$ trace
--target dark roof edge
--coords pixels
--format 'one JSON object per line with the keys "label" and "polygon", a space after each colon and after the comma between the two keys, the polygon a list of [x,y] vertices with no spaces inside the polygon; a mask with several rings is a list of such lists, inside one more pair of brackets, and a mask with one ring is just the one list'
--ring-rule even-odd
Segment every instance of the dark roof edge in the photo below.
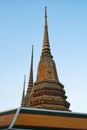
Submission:
{"label": "dark roof edge", "polygon": [[1,112],[0,111],[0,116],[11,114],[16,113],[16,112],[18,108],[13,108],[15,109],[8,110]]}
{"label": "dark roof edge", "polygon": [[39,114],[43,114],[44,116],[44,114],[48,115],[61,116],[75,117],[79,118],[77,117],[82,118],[87,118],[87,113],[82,113],[78,112],[80,113],[76,112],[62,111],[54,110],[40,109],[34,108],[20,107],[18,108],[17,108],[10,110],[2,112],[0,112],[0,116],[11,114],[15,113],[15,114],[14,118],[12,122],[15,122],[17,118],[19,113],[26,113]]}
{"label": "dark roof edge", "polygon": [[65,116],[68,117],[66,116],[71,117],[83,118],[87,118],[87,113],[81,113],[73,112],[65,111],[51,110],[43,109],[31,108],[21,107],[20,109],[20,113],[26,113],[39,114],[43,114],[44,116],[44,114],[48,115],[61,116]]}

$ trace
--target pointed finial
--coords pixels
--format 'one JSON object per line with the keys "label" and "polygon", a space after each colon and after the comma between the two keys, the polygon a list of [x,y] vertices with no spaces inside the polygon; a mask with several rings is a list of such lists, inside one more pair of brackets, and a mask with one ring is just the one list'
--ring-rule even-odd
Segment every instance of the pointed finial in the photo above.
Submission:
{"label": "pointed finial", "polygon": [[24,91],[25,89],[25,85],[26,79],[26,75],[24,75]]}
{"label": "pointed finial", "polygon": [[29,79],[32,86],[33,84],[33,48],[34,48],[32,44],[32,51],[31,58],[31,62],[30,75],[30,79]]}
{"label": "pointed finial", "polygon": [[25,85],[26,79],[26,75],[24,75],[24,79],[23,90],[23,99],[25,96]]}
{"label": "pointed finial", "polygon": [[48,31],[47,18],[47,7],[45,7],[45,11],[44,24],[44,33],[43,42],[42,51],[42,55],[47,54],[50,56],[51,56],[50,50],[50,46],[49,41]]}
{"label": "pointed finial", "polygon": [[45,17],[47,17],[47,7],[45,5]]}
{"label": "pointed finial", "polygon": [[25,94],[25,85],[26,75],[24,75],[24,81],[23,88],[23,92],[22,97],[21,106],[24,106]]}
{"label": "pointed finial", "polygon": [[32,59],[31,59],[33,63],[33,50],[34,46],[32,44]]}

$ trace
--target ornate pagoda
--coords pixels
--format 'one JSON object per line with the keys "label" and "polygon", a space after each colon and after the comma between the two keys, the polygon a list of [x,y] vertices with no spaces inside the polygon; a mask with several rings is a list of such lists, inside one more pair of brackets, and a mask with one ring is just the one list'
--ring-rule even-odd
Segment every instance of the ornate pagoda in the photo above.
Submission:
{"label": "ornate pagoda", "polygon": [[44,35],[43,40],[42,51],[39,64],[38,65],[37,76],[36,81],[37,82],[33,83],[33,46],[32,49],[31,61],[30,74],[29,79],[28,86],[27,90],[26,95],[24,94],[25,88],[25,80],[24,83],[24,88],[23,93],[21,106],[26,107],[34,108],[47,109],[56,110],[65,111],[69,111],[70,103],[66,101],[67,97],[65,94],[64,86],[59,80],[56,68],[55,62],[54,62],[52,54],[51,55],[50,45],[48,33],[47,15],[47,10],[45,6],[44,28]]}

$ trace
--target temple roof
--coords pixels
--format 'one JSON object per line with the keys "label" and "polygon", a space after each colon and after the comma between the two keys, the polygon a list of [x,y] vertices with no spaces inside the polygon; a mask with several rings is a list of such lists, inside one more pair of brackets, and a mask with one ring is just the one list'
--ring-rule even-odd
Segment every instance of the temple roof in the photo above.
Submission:
{"label": "temple roof", "polygon": [[4,130],[5,129],[10,129],[8,130],[17,129],[33,129],[38,130],[43,128],[43,130],[47,129],[51,130],[52,129],[57,130],[55,129],[59,130],[63,130],[64,129],[69,130],[73,129],[74,130],[87,130],[87,114],[83,113],[78,113],[62,111],[57,111],[49,110],[39,109],[29,108],[21,107],[19,108],[3,112],[0,113],[0,129]]}

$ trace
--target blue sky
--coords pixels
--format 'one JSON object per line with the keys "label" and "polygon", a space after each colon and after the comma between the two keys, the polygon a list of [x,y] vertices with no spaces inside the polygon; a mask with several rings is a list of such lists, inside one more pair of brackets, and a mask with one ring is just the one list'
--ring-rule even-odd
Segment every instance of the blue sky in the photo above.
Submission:
{"label": "blue sky", "polygon": [[37,0],[39,1],[33,0],[0,0],[0,111],[11,109],[20,106],[21,99],[23,87],[23,82],[24,74],[26,74],[26,89],[27,87],[28,79],[29,75],[31,51],[32,43],[34,46],[34,80],[35,82],[37,72],[37,68],[40,57],[42,46],[44,26],[44,7],[47,6],[48,22],[49,37],[50,41],[51,51],[55,61],[60,82],[64,84],[67,97],[68,96],[67,100],[71,103],[70,109],[75,112],[83,112],[87,113],[87,75],[87,0]]}

